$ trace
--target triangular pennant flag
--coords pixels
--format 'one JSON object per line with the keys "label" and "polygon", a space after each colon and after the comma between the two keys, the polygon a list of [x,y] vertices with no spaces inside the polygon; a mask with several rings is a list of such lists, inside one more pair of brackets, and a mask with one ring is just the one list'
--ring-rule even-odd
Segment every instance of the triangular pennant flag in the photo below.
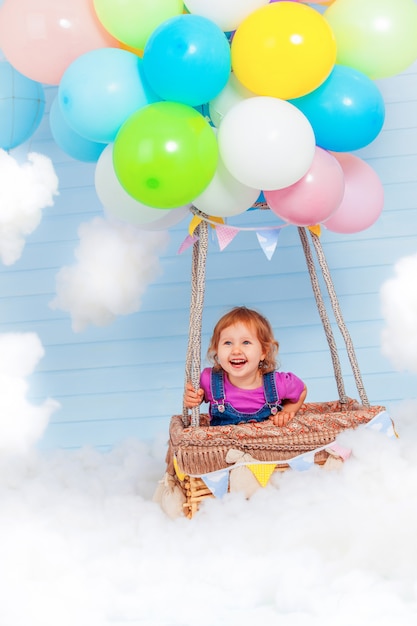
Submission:
{"label": "triangular pennant flag", "polygon": [[276,248],[280,229],[272,229],[268,230],[257,231],[256,233],[259,243],[268,260],[271,260]]}
{"label": "triangular pennant flag", "polygon": [[228,226],[224,226],[218,225],[215,230],[217,237],[219,245],[220,250],[223,251],[229,244],[239,232],[238,228]]}
{"label": "triangular pennant flag", "polygon": [[291,468],[292,469],[298,471],[305,471],[310,469],[314,464],[314,456],[316,452],[312,451],[296,457],[287,461]]}
{"label": "triangular pennant flag", "polygon": [[221,498],[228,492],[229,474],[229,470],[227,469],[202,475],[200,477],[216,498],[217,497]]}
{"label": "triangular pennant flag", "polygon": [[196,215],[193,215],[193,217],[190,222],[189,227],[189,233],[191,236],[193,235],[195,230],[202,220],[203,219]]}
{"label": "triangular pennant flag", "polygon": [[213,228],[216,228],[216,224],[225,224],[225,219],[219,216],[209,216],[208,221],[211,222],[215,222],[215,224],[211,224],[209,225]]}
{"label": "triangular pennant flag", "polygon": [[327,451],[331,454],[337,456],[341,458],[345,461],[346,460],[350,457],[352,452],[350,449],[342,447],[342,446],[335,441],[326,448],[326,452]]}
{"label": "triangular pennant flag", "polygon": [[364,426],[371,429],[376,430],[390,437],[398,436],[394,428],[392,419],[390,417],[387,411],[383,411],[378,414]]}
{"label": "triangular pennant flag", "polygon": [[308,230],[309,230],[314,234],[319,237],[321,236],[321,227],[318,223],[318,225],[308,226]]}
{"label": "triangular pennant flag", "polygon": [[173,460],[173,464],[175,472],[178,478],[181,482],[183,481],[185,477],[185,473],[180,470],[176,456],[174,454]]}
{"label": "triangular pennant flag", "polygon": [[267,464],[262,463],[262,464],[256,463],[258,464],[247,464],[247,466],[252,472],[257,479],[261,486],[264,487],[268,484],[269,480],[275,469],[276,464],[271,464],[267,463]]}
{"label": "triangular pennant flag", "polygon": [[182,253],[191,246],[198,240],[198,237],[196,236],[187,235],[183,242],[182,243],[178,251],[178,255]]}

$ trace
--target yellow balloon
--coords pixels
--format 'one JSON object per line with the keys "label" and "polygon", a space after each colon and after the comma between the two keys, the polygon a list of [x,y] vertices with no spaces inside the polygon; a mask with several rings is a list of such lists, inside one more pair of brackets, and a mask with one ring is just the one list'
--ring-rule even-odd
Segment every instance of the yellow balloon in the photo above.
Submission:
{"label": "yellow balloon", "polygon": [[253,12],[238,26],[231,43],[232,67],[238,80],[250,90],[259,95],[287,99],[300,97],[314,90],[326,80],[334,66],[336,58],[336,41],[330,26],[318,11],[308,6],[285,1],[268,4]]}

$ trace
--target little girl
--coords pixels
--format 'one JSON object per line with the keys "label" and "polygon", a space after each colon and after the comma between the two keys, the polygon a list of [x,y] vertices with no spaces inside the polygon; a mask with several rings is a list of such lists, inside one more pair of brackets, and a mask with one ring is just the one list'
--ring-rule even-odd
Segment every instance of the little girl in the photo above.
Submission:
{"label": "little girl", "polygon": [[245,307],[235,307],[217,322],[210,342],[207,357],[215,366],[202,370],[199,389],[195,390],[189,381],[186,385],[184,395],[184,407],[189,408],[197,407],[203,401],[209,403],[210,425],[216,426],[244,422],[256,422],[271,419],[276,426],[285,426],[295,415],[305,400],[307,389],[303,381],[293,374],[276,371],[276,357],[279,345],[275,339],[269,321],[259,313]]}

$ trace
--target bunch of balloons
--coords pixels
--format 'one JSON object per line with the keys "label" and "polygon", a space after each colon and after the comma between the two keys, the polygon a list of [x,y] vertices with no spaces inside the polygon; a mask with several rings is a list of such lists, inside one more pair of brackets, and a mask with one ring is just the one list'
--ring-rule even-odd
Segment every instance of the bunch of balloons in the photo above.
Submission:
{"label": "bunch of balloons", "polygon": [[31,95],[25,131],[25,114],[14,110],[14,128],[23,126],[13,137],[5,137],[0,123],[0,146],[8,149],[25,140],[36,128],[43,113],[42,84],[57,85],[57,95],[50,109],[50,129],[57,144],[74,159],[96,162],[95,186],[105,211],[137,224],[176,222],[169,214],[182,215],[190,204],[213,216],[226,217],[247,211],[262,193],[272,211],[292,225],[324,224],[329,230],[348,234],[367,228],[376,221],[383,207],[382,185],[373,169],[353,152],[371,143],[383,128],[385,112],[383,99],[375,81],[401,72],[417,59],[417,4],[412,0],[324,0],[311,3],[299,0],[110,0],[5,0],[0,9],[0,46],[6,58],[7,70],[19,77],[19,81],[4,79],[0,72],[0,108],[18,82]]}

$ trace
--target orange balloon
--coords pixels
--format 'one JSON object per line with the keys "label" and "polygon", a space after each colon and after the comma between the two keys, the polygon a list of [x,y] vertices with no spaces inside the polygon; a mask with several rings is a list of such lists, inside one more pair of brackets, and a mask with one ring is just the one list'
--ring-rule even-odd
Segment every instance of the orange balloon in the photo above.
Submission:
{"label": "orange balloon", "polygon": [[330,27],[322,15],[314,9],[305,5],[286,1],[268,4],[253,12],[238,26],[231,43],[232,67],[238,80],[250,90],[259,95],[288,99],[300,97],[316,89],[329,75],[335,63],[336,57],[336,40]]}

